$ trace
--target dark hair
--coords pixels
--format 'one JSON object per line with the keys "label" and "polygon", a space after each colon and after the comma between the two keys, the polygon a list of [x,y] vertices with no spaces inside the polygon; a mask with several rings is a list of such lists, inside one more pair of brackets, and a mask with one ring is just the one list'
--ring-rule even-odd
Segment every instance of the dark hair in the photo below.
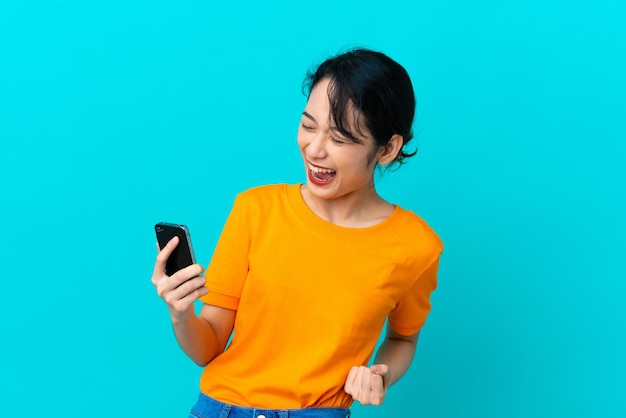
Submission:
{"label": "dark hair", "polygon": [[[367,128],[372,135],[378,147],[385,146],[395,133],[403,137],[403,146],[394,161],[400,164],[407,158],[415,155],[417,151],[410,153],[404,152],[404,147],[413,137],[412,127],[416,104],[414,92],[408,73],[401,65],[382,53],[366,49],[353,49],[326,60],[313,71],[308,72],[303,84],[303,91],[308,97],[317,83],[326,77],[330,79],[328,91],[332,119],[341,133],[355,142],[359,142],[351,131],[351,120],[357,121],[354,127],[359,134],[364,133],[358,123],[358,114],[362,115]],[[352,119],[348,113],[351,103],[356,117]]]}

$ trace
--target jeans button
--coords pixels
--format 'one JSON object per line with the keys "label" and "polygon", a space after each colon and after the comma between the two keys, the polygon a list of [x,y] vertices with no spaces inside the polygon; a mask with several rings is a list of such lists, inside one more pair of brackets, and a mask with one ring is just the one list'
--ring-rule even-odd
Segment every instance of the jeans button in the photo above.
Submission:
{"label": "jeans button", "polygon": [[261,414],[260,416],[259,414],[257,418],[266,418],[265,415]]}

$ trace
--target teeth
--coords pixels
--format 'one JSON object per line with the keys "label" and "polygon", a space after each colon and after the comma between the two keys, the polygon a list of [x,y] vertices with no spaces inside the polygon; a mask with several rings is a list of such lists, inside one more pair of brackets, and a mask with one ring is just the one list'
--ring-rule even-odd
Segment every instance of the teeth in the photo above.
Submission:
{"label": "teeth", "polygon": [[334,170],[330,169],[326,169],[314,166],[313,166],[309,164],[309,169],[314,172],[319,173],[325,173],[330,174],[335,172]]}

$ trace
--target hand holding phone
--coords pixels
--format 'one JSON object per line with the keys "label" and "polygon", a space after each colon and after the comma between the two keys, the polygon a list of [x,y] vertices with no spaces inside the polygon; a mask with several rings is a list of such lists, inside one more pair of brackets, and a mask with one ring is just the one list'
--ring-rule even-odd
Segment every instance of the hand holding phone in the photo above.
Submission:
{"label": "hand holding phone", "polygon": [[[205,286],[205,278],[199,275],[203,272],[202,266],[196,264],[188,229],[183,225],[159,222],[154,226],[157,237],[160,252],[157,256],[152,277],[152,282],[156,289],[158,295],[167,303],[173,323],[185,322],[194,312],[193,304],[201,297],[207,294],[208,290]],[[168,244],[173,237],[178,237],[179,241],[176,246]],[[177,274],[181,269],[185,269]]]}
{"label": "hand holding phone", "polygon": [[160,249],[164,248],[170,240],[176,236],[180,239],[177,246],[170,255],[166,263],[166,275],[171,276],[179,270],[195,263],[195,258],[188,228],[184,225],[160,222],[155,225],[155,231]]}

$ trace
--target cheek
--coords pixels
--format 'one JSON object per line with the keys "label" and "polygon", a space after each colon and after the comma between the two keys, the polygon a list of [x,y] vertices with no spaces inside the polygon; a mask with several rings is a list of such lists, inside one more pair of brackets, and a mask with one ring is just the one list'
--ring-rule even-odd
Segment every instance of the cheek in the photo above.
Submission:
{"label": "cheek", "polygon": [[310,139],[310,134],[300,128],[297,133],[297,141],[298,147],[302,150],[311,142]]}
{"label": "cheek", "polygon": [[300,150],[303,150],[305,146],[305,143],[303,135],[299,132],[297,136],[297,144]]}
{"label": "cheek", "polygon": [[336,158],[341,160],[340,164],[348,170],[356,174],[366,174],[369,170],[370,167],[368,163],[369,161],[368,156],[366,152],[353,152],[347,153],[347,152],[340,155],[335,156]]}

